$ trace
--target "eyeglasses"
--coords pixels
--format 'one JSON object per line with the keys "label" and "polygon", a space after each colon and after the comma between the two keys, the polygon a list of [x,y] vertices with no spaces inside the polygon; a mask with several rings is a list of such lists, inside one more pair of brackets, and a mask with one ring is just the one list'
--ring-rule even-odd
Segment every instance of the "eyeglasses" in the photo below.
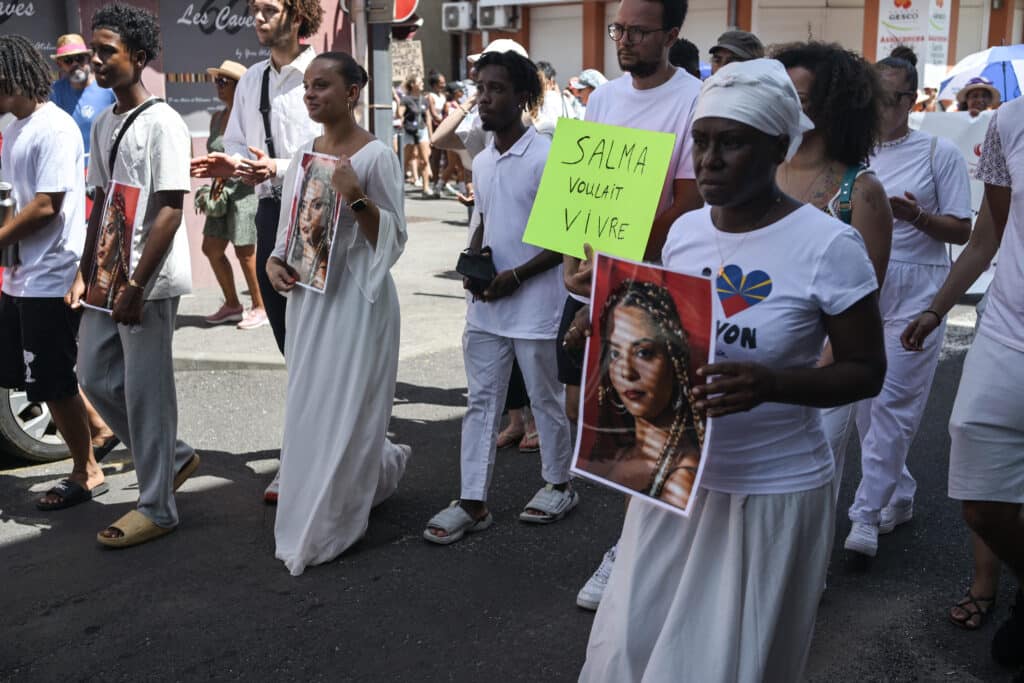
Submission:
{"label": "eyeglasses", "polygon": [[224,87],[230,84],[234,84],[235,82],[234,80],[223,76],[216,76],[214,80],[215,85],[219,87]]}
{"label": "eyeglasses", "polygon": [[625,37],[628,44],[636,44],[641,42],[650,34],[665,31],[664,28],[651,29],[633,26],[627,27],[617,23],[614,23],[607,26],[608,35],[612,40],[617,42],[621,40]]}
{"label": "eyeglasses", "polygon": [[900,100],[904,97],[909,97],[916,100],[917,94],[915,91],[907,91],[896,90],[892,91],[885,93],[882,100],[884,105],[895,106],[899,104]]}
{"label": "eyeglasses", "polygon": [[91,53],[81,53],[79,54],[57,58],[57,62],[62,65],[81,64],[87,63],[91,58]]}

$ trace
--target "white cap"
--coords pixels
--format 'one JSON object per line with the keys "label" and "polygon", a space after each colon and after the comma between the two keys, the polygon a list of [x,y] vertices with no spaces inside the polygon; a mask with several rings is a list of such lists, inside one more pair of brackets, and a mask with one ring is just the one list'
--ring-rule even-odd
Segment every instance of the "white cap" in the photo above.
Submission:
{"label": "white cap", "polygon": [[467,56],[467,61],[474,63],[480,58],[482,54],[492,52],[506,52],[511,51],[516,53],[525,58],[529,58],[527,51],[522,45],[515,41],[510,39],[496,39],[486,46],[482,53],[471,54]]}

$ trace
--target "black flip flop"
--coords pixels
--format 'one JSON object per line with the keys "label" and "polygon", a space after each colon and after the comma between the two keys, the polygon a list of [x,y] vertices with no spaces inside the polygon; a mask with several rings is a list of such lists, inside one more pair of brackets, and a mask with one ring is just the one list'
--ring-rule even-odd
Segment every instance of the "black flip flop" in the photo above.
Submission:
{"label": "black flip flop", "polygon": [[47,491],[45,495],[55,494],[61,498],[57,503],[43,503],[41,499],[35,503],[38,509],[48,511],[69,508],[104,494],[109,490],[109,486],[104,482],[90,490],[85,488],[75,481],[69,479],[65,479]]}
{"label": "black flip flop", "polygon": [[119,439],[116,435],[112,435],[99,446],[94,445],[93,448],[94,457],[97,462],[101,461],[121,443]]}

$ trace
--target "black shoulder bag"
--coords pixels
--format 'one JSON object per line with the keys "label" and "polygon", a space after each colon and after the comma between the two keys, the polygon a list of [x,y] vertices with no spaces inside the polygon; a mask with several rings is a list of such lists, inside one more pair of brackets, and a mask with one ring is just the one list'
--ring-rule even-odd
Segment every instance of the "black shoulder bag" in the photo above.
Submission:
{"label": "black shoulder bag", "polygon": [[147,109],[155,104],[164,102],[161,98],[151,98],[135,109],[122,126],[116,137],[108,157],[108,172],[109,180],[113,182],[113,173],[120,142],[127,131],[135,120],[140,115]]}
{"label": "black shoulder bag", "polygon": [[[265,135],[265,144],[268,155],[272,158],[277,158],[276,152],[271,130],[270,114],[271,110],[269,92],[269,82],[270,70],[272,66],[268,60],[267,66],[263,74],[259,110],[262,116]],[[274,200],[281,201],[281,187],[276,185],[271,182],[271,188]]]}

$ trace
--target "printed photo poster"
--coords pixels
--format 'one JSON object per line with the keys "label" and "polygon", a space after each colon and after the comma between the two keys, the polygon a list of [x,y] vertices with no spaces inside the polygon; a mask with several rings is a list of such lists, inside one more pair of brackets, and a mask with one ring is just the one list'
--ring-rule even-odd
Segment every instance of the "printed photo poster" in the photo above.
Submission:
{"label": "printed photo poster", "polygon": [[104,202],[102,218],[95,244],[92,271],[89,278],[83,305],[92,308],[108,312],[112,310],[117,297],[127,284],[131,274],[132,242],[141,187],[111,181]]}
{"label": "printed photo poster", "polygon": [[674,272],[601,254],[595,256],[591,312],[592,331],[585,350],[577,442],[572,472],[630,495],[638,496],[675,513],[688,516],[704,468],[710,435],[710,423],[695,411],[691,388],[699,382],[695,370],[713,360],[713,290],[710,278]]}
{"label": "printed photo poster", "polygon": [[341,199],[333,187],[331,180],[338,157],[308,152],[303,155],[296,177],[290,212],[289,228],[286,244],[286,263],[298,273],[297,284],[323,294],[329,272],[332,246],[342,203]]}

